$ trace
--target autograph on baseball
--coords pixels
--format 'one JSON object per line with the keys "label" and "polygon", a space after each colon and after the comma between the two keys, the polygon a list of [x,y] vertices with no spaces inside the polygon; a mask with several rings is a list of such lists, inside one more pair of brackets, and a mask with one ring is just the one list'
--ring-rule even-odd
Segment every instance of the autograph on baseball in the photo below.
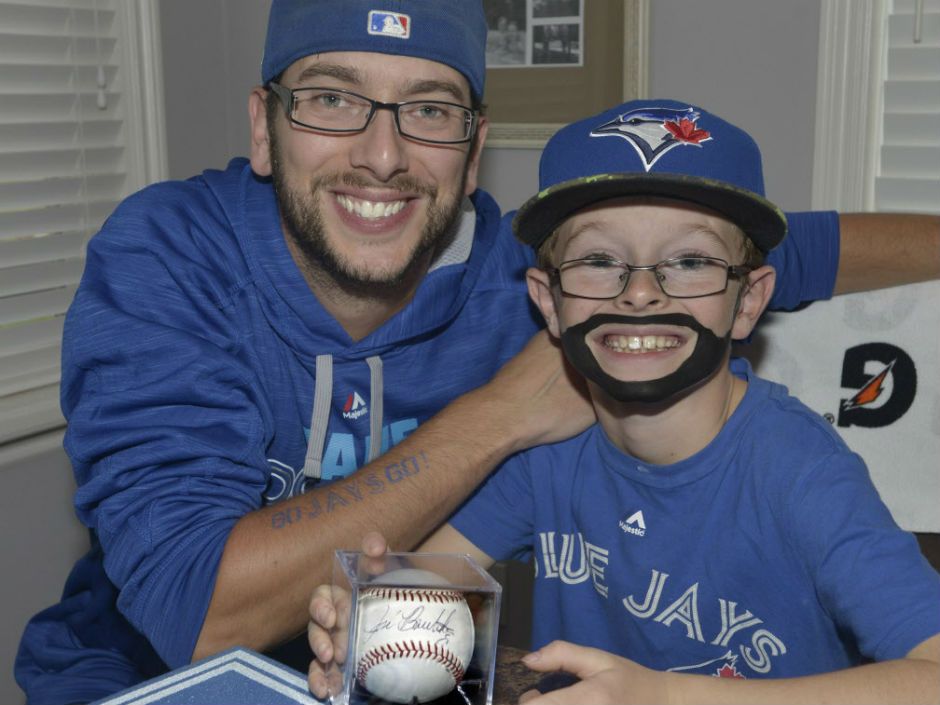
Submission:
{"label": "autograph on baseball", "polygon": [[443,645],[449,645],[450,639],[454,636],[455,630],[451,625],[454,620],[457,609],[441,607],[435,614],[423,606],[418,606],[404,611],[392,605],[386,605],[384,611],[381,615],[373,615],[377,619],[373,625],[363,624],[363,646],[368,646],[373,637],[391,631],[404,634],[411,632],[426,636],[436,644]]}

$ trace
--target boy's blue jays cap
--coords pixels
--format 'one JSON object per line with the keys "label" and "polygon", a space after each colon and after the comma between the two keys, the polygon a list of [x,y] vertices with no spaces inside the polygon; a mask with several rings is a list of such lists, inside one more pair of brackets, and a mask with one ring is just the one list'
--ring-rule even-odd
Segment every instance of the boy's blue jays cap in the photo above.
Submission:
{"label": "boy's blue jays cap", "polygon": [[701,108],[670,100],[635,100],[560,129],[548,142],[540,159],[539,193],[521,206],[512,223],[517,237],[537,249],[565,219],[587,206],[616,197],[637,195],[675,198],[710,208],[739,226],[764,254],[781,242],[787,231],[786,218],[780,209],[765,198],[760,150],[754,140],[744,131]]}
{"label": "boy's blue jays cap", "polygon": [[295,61],[305,56],[331,51],[358,51],[410,56],[427,59],[447,65],[462,73],[468,81],[474,98],[482,100],[485,78],[485,53],[487,26],[481,0],[272,0],[262,63],[262,82],[267,85]]}

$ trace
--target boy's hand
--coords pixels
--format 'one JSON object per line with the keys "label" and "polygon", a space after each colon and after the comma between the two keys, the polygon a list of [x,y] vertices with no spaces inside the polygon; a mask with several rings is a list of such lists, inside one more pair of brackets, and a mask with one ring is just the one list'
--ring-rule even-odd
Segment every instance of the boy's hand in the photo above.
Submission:
{"label": "boy's hand", "polygon": [[[350,594],[346,591],[334,585],[320,585],[314,591],[309,604],[308,641],[315,658],[310,664],[308,672],[308,684],[311,691],[317,698],[324,699],[342,691],[342,673],[339,668],[345,661],[348,645],[348,631],[351,609]],[[382,535],[370,531],[363,537],[361,549],[365,557],[367,571],[373,558],[377,574],[382,572],[384,563],[381,559],[387,551],[387,543]]]}
{"label": "boy's hand", "polygon": [[669,702],[668,683],[672,674],[661,673],[641,666],[634,662],[602,650],[579,646],[565,641],[556,641],[522,658],[523,663],[534,670],[542,672],[562,671],[577,676],[581,681],[570,686],[542,694],[534,690],[523,693],[519,702],[528,705],[626,705],[630,703],[641,703],[645,704]]}

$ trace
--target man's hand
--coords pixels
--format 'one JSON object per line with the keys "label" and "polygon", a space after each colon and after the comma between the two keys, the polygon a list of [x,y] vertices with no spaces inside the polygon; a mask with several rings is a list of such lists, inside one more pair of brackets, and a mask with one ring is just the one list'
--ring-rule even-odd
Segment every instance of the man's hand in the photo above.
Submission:
{"label": "man's hand", "polygon": [[310,621],[308,625],[308,640],[315,657],[308,669],[308,685],[311,691],[317,698],[324,700],[341,692],[343,681],[343,674],[340,668],[345,661],[348,643],[348,629],[350,610],[350,596],[347,591],[328,585],[321,585],[316,588],[310,603]]}
{"label": "man's hand", "polygon": [[[348,646],[348,633],[351,605],[349,593],[338,586],[319,585],[314,591],[309,604],[308,641],[315,658],[310,664],[308,672],[308,684],[311,691],[317,698],[323,699],[339,693],[342,687],[342,673],[340,669],[346,658]],[[376,532],[369,532],[363,538],[361,548],[366,571],[380,573],[384,571],[383,557],[387,550],[387,543],[382,535]]]}
{"label": "man's hand", "polygon": [[513,422],[507,430],[515,436],[514,450],[521,450],[533,446],[561,441],[580,433],[596,421],[584,379],[568,365],[559,346],[545,330],[534,336],[522,351],[504,365],[491,381],[465,397],[485,412],[489,410]]}
{"label": "man's hand", "polygon": [[524,693],[520,698],[520,703],[531,705],[624,705],[631,703],[641,703],[647,705],[669,702],[668,682],[673,674],[658,672],[641,666],[632,661],[601,650],[579,646],[563,641],[556,641],[522,658],[523,663],[534,670],[542,672],[562,671],[576,675],[581,681],[568,687],[542,694],[534,690]]}

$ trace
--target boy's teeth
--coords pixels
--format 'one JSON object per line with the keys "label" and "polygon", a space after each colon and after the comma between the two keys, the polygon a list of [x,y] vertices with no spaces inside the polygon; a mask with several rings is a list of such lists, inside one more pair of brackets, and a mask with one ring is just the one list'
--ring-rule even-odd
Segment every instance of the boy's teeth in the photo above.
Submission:
{"label": "boy's teeth", "polygon": [[376,202],[352,198],[344,195],[337,195],[337,201],[346,211],[367,219],[374,219],[391,216],[401,211],[407,203],[403,200],[397,201]]}
{"label": "boy's teeth", "polygon": [[640,353],[661,351],[677,347],[680,345],[678,338],[671,336],[640,336],[636,335],[626,336],[609,335],[604,338],[605,345],[618,352]]}

